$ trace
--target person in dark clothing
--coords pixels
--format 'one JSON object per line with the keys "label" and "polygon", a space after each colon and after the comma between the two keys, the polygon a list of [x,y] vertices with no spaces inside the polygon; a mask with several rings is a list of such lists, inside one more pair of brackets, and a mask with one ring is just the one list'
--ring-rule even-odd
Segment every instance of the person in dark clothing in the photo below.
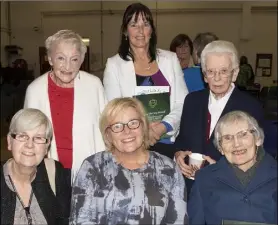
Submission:
{"label": "person in dark clothing", "polygon": [[8,150],[12,152],[12,157],[1,166],[1,224],[51,224],[64,225],[68,223],[70,208],[70,201],[71,191],[66,182],[63,166],[58,162],[51,159],[44,159],[48,151],[53,132],[51,123],[47,117],[38,109],[23,109],[19,111],[14,115],[10,124],[9,132],[7,136]]}

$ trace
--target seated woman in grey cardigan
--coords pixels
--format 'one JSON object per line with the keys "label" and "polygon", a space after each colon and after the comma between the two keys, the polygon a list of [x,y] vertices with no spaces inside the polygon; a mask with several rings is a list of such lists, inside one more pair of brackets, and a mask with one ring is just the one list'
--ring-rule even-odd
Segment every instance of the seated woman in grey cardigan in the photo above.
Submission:
{"label": "seated woman in grey cardigan", "polygon": [[52,136],[52,125],[48,118],[39,110],[30,108],[18,111],[12,119],[7,137],[8,149],[12,154],[12,158],[10,159],[1,166],[1,224],[26,224],[30,225],[39,224],[68,224],[70,198],[70,189],[66,183],[63,166],[58,162],[51,159],[44,159],[47,153]]}
{"label": "seated woman in grey cardigan", "polygon": [[87,158],[83,163],[73,186],[72,205],[70,224],[107,224],[111,225],[122,224],[130,225],[143,224],[187,224],[186,195],[186,190],[183,177],[179,169],[173,160],[156,152],[149,151],[149,128],[146,116],[143,107],[139,101],[133,98],[116,98],[108,103],[102,114],[100,126],[104,141],[107,147],[107,151],[100,152]]}

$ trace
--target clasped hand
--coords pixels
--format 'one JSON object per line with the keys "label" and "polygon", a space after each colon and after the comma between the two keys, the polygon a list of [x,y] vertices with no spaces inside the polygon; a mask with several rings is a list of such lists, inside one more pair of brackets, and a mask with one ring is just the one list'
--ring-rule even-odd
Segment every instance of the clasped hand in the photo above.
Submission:
{"label": "clasped hand", "polygon": [[[179,151],[175,153],[175,158],[178,165],[180,169],[184,176],[188,177],[186,178],[193,177],[195,175],[196,169],[191,167],[184,162],[185,157],[189,156],[192,152],[190,151]],[[205,159],[209,164],[213,164],[217,162],[211,158],[211,157],[203,155],[203,159]]]}
{"label": "clasped hand", "polygon": [[167,132],[167,130],[164,124],[160,122],[151,122],[149,126],[149,141],[151,146],[152,146],[157,143],[158,140],[160,140],[161,136]]}

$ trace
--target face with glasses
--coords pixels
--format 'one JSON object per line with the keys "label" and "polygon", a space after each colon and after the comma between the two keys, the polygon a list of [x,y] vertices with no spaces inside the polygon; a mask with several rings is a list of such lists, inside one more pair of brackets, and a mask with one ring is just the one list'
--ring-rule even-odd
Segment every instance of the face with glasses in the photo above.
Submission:
{"label": "face with glasses", "polygon": [[205,82],[207,82],[211,91],[215,94],[216,98],[220,98],[224,96],[229,90],[231,87],[231,83],[236,81],[236,80],[238,73],[238,69],[233,69],[232,64],[231,58],[230,54],[226,53],[209,53],[206,57],[206,62],[204,76]]}
{"label": "face with glasses", "polygon": [[139,150],[143,150],[143,140],[144,136],[143,129],[143,123],[141,122],[139,113],[133,108],[129,107],[122,112],[117,115],[110,124],[107,128],[107,133],[109,141],[111,142],[115,150],[124,153],[132,153]]}
{"label": "face with glasses", "polygon": [[44,124],[40,126],[33,129],[22,132],[18,132],[10,133],[7,137],[8,146],[8,150],[12,151],[13,158],[17,164],[27,167],[33,167],[38,165],[43,159],[47,153],[50,141],[46,137],[46,128]]}
{"label": "face with glasses", "polygon": [[223,126],[221,130],[220,135],[219,143],[221,147],[221,152],[226,158],[230,163],[238,165],[241,168],[249,168],[255,163],[256,157],[256,153],[257,149],[261,144],[261,142],[256,135],[256,130],[250,128],[247,122],[243,121],[239,121],[230,123]]}
{"label": "face with glasses", "polygon": [[50,52],[49,61],[50,64],[53,68],[53,74],[56,82],[59,86],[68,85],[73,85],[74,79],[77,75],[79,71],[81,65],[83,61],[81,54],[76,45],[72,43],[64,41],[65,42],[61,41],[53,45],[51,48],[52,48]]}
{"label": "face with glasses", "polygon": [[131,47],[138,48],[148,48],[150,38],[151,38],[152,29],[150,24],[140,13],[138,16],[137,21],[135,21],[135,13],[132,18],[128,24],[127,29],[127,33]]}

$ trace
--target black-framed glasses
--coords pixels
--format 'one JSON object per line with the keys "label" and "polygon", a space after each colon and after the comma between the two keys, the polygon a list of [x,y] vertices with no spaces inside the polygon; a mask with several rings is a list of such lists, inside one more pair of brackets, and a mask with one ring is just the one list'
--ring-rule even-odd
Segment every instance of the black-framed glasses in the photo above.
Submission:
{"label": "black-framed glasses", "polygon": [[218,71],[211,69],[209,69],[204,72],[204,73],[208,78],[212,78],[217,74],[222,77],[225,78],[229,77],[234,71],[235,70],[223,69],[222,69]]}
{"label": "black-framed glasses", "polygon": [[[11,133],[10,135],[12,138],[21,142],[26,142],[30,139],[29,135],[25,134],[21,134]],[[40,136],[34,136],[36,137],[32,137],[32,141],[37,144],[46,144],[48,141],[48,139]]]}
{"label": "black-framed glasses", "polygon": [[220,139],[220,144],[224,145],[228,145],[234,142],[235,138],[236,137],[238,141],[243,141],[243,140],[248,138],[250,133],[251,134],[252,134],[256,131],[253,129],[246,129],[248,130],[244,130],[239,132],[234,135],[226,134],[228,135],[223,135]]}
{"label": "black-framed glasses", "polygon": [[133,130],[139,128],[140,124],[141,124],[141,120],[137,119],[132,119],[134,120],[131,120],[127,123],[116,123],[109,126],[106,128],[110,128],[114,133],[119,133],[123,131],[126,125],[129,129]]}

